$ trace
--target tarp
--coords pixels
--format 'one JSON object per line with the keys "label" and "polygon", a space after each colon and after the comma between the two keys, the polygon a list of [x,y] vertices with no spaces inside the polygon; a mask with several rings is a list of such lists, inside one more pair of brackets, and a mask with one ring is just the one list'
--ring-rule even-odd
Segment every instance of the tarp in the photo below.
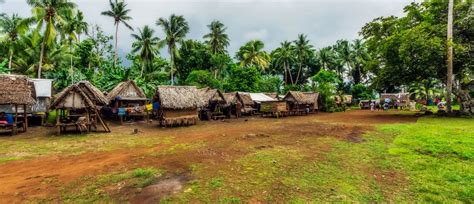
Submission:
{"label": "tarp", "polygon": [[52,95],[52,80],[50,79],[31,79],[31,81],[33,81],[35,88],[36,93],[36,97],[51,97]]}

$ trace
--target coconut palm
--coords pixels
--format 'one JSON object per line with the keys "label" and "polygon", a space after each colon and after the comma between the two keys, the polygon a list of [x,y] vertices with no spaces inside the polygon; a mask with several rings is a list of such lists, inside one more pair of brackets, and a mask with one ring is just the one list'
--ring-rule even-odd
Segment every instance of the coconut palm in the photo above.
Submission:
{"label": "coconut palm", "polygon": [[229,38],[227,34],[225,32],[227,28],[224,25],[224,24],[219,21],[214,21],[207,27],[212,31],[208,34],[204,35],[203,39],[207,39],[206,42],[209,46],[213,54],[222,54],[226,52],[226,48],[229,44]]}
{"label": "coconut palm", "polygon": [[139,33],[137,34],[131,34],[135,41],[132,45],[132,52],[137,53],[138,51],[142,63],[142,67],[140,76],[143,76],[144,71],[148,72],[152,72],[152,66],[153,60],[159,49],[162,45],[159,38],[154,36],[155,31],[147,25],[142,29],[138,29]]}
{"label": "coconut palm", "polygon": [[308,43],[310,43],[306,35],[302,34],[299,34],[297,40],[294,41],[294,52],[297,60],[298,66],[298,72],[296,78],[295,83],[298,83],[304,64],[304,62],[311,58],[313,54],[314,50],[313,51],[313,46]]}
{"label": "coconut palm", "polygon": [[363,76],[364,70],[362,70],[364,65],[366,61],[370,59],[370,57],[368,53],[368,51],[363,41],[359,39],[355,39],[351,45],[351,52],[350,54],[352,59],[351,59],[353,67],[352,74],[354,83],[357,84],[361,82]]}
{"label": "coconut palm", "polygon": [[269,65],[270,59],[270,57],[267,52],[263,50],[264,46],[263,42],[259,40],[253,40],[248,42],[243,46],[241,47],[237,53],[237,57],[240,62],[240,65],[245,67],[254,66],[262,70],[263,71],[267,69]]}
{"label": "coconut palm", "polygon": [[61,32],[61,38],[63,42],[66,42],[64,44],[68,46],[69,62],[69,67],[70,65],[69,71],[72,75],[72,79],[71,84],[75,83],[74,82],[74,77],[73,56],[73,49],[74,43],[78,41],[77,33],[79,29],[79,23],[76,18],[76,13],[72,10],[67,12],[64,16],[65,23],[60,26],[59,28]]}
{"label": "coconut palm", "polygon": [[43,31],[43,39],[41,45],[40,57],[38,67],[38,78],[41,78],[41,73],[43,64],[43,60],[45,53],[45,47],[51,47],[56,40],[57,30],[60,24],[64,23],[63,15],[67,15],[68,11],[75,8],[76,6],[75,4],[66,0],[27,0],[28,5],[32,6],[33,17],[37,23],[37,28],[36,32]]}
{"label": "coconut palm", "polygon": [[174,72],[178,69],[176,68],[175,59],[180,56],[177,47],[177,43],[182,41],[185,37],[189,30],[189,26],[184,17],[180,15],[180,16],[173,14],[167,19],[165,18],[159,18],[156,24],[159,26],[161,26],[166,36],[164,40],[168,47],[168,51],[170,55],[171,71],[170,69],[171,77],[171,84],[174,85]]}
{"label": "coconut palm", "polygon": [[31,21],[28,19],[24,19],[20,18],[17,14],[13,14],[11,17],[3,13],[0,17],[0,34],[5,36],[0,37],[0,41],[4,42],[4,45],[6,45],[8,52],[8,69],[10,70],[12,69],[13,55],[15,54],[18,38],[28,30],[28,26]]}
{"label": "coconut palm", "polygon": [[285,41],[280,44],[280,47],[274,50],[271,55],[272,57],[273,63],[278,67],[283,67],[284,71],[284,81],[286,85],[289,77],[291,84],[295,85],[294,84],[292,74],[290,70],[290,66],[296,61],[293,50],[294,49],[292,44],[290,43],[292,42]]}
{"label": "coconut palm", "polygon": [[115,32],[115,44],[114,61],[114,65],[116,65],[118,56],[118,34],[119,24],[121,23],[131,30],[133,31],[133,28],[129,25],[127,21],[131,20],[133,18],[127,15],[132,10],[128,9],[127,10],[127,5],[124,1],[114,0],[115,1],[109,0],[110,8],[110,10],[102,12],[101,14],[105,16],[108,16],[114,18]]}
{"label": "coconut palm", "polygon": [[318,58],[324,70],[328,70],[330,65],[333,64],[334,58],[334,52],[331,47],[325,47],[321,49],[320,49],[318,53]]}
{"label": "coconut palm", "polygon": [[84,16],[83,12],[79,11],[78,11],[74,20],[75,25],[76,29],[77,38],[78,42],[81,42],[81,34],[88,34],[88,30],[89,28],[88,23],[84,21]]}
{"label": "coconut palm", "polygon": [[[336,51],[337,55],[337,60],[343,64],[344,64],[346,70],[347,69],[350,73],[352,70],[352,62],[353,64],[352,55],[352,50],[350,44],[347,40],[338,40],[334,46],[334,50]],[[344,78],[343,73],[341,73],[341,78]]]}

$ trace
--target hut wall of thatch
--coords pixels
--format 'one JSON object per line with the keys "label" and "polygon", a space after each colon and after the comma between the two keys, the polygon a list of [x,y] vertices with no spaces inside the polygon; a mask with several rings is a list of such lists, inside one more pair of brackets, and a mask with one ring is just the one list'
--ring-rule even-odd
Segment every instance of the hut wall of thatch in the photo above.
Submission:
{"label": "hut wall of thatch", "polygon": [[168,126],[193,125],[198,119],[198,107],[202,107],[205,105],[202,100],[201,96],[197,88],[193,86],[158,86],[155,98],[157,99],[160,105],[160,109],[161,115],[160,120],[160,124],[164,126]]}
{"label": "hut wall of thatch", "polygon": [[309,107],[310,111],[311,112],[318,109],[317,106],[317,97],[319,94],[316,95],[297,91],[289,91],[283,100],[287,102],[287,107],[288,111],[297,112],[305,112],[307,107]]}
{"label": "hut wall of thatch", "polygon": [[260,112],[265,113],[269,113],[286,112],[287,110],[287,103],[284,101],[262,101],[260,107]]}

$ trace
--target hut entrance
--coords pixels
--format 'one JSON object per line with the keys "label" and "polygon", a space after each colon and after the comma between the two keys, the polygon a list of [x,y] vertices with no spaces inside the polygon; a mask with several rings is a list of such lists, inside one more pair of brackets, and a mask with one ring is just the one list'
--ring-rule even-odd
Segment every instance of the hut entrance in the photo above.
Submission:
{"label": "hut entrance", "polygon": [[138,87],[134,81],[130,80],[129,81],[123,82],[119,84],[111,91],[107,94],[107,98],[109,102],[110,112],[112,117],[119,118],[121,126],[125,120],[130,119],[138,119],[149,120],[149,111],[151,111],[147,106],[151,106],[142,89]]}

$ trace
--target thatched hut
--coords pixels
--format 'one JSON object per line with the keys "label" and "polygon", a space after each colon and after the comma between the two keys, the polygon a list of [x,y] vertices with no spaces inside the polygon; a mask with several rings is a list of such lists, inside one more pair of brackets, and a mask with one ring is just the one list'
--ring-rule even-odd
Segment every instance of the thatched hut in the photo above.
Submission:
{"label": "thatched hut", "polygon": [[106,132],[110,132],[110,130],[106,123],[102,119],[99,110],[98,104],[103,104],[105,97],[102,98],[101,93],[98,89],[88,82],[79,82],[81,83],[74,84],[66,88],[55,96],[49,109],[56,110],[56,126],[59,134],[66,131],[68,127],[74,127],[81,132],[88,132],[93,129],[98,130],[97,125],[100,124]]}
{"label": "thatched hut", "polygon": [[342,97],[337,95],[335,96],[334,97],[334,102],[338,105],[348,105],[352,104],[352,95],[342,95]]}
{"label": "thatched hut", "polygon": [[120,83],[106,95],[108,101],[113,114],[119,117],[122,125],[124,116],[130,118],[135,118],[139,117],[141,118],[148,119],[149,113],[146,107],[148,100],[144,92],[141,88],[137,86],[135,82],[130,80]]}
{"label": "thatched hut", "polygon": [[303,114],[307,112],[305,108],[309,108],[309,111],[312,112],[317,109],[316,106],[317,106],[317,102],[316,95],[297,91],[289,91],[286,95],[283,100],[287,102],[287,104],[288,110],[290,114]]}
{"label": "thatched hut", "polygon": [[203,107],[204,104],[197,88],[193,86],[159,86],[157,89],[156,94],[154,98],[154,103],[159,103],[158,118],[161,125],[166,127],[169,126],[174,126],[193,125],[197,123],[198,117],[198,107]]}
{"label": "thatched hut", "polygon": [[308,99],[314,102],[314,105],[309,107],[313,108],[309,111],[311,112],[315,111],[316,113],[319,109],[319,93],[313,92],[306,92],[304,93]]}
{"label": "thatched hut", "polygon": [[[26,132],[28,127],[27,112],[27,106],[32,105],[36,102],[34,98],[32,98],[31,87],[28,80],[27,76],[11,75],[0,75],[0,87],[2,87],[0,90],[0,104],[2,111],[2,115],[0,119],[5,122],[0,123],[0,128],[11,131],[13,135],[18,133],[18,127],[22,128]],[[7,115],[4,114],[13,114],[13,121],[8,121]],[[22,113],[18,113],[20,108],[22,109]]]}
{"label": "thatched hut", "polygon": [[88,81],[80,81],[82,82],[78,82],[76,85],[80,87],[81,89],[95,105],[100,106],[104,106],[108,105],[109,101],[108,100],[103,93],[103,92],[93,85]]}
{"label": "thatched hut", "polygon": [[204,120],[208,120],[212,118],[215,119],[221,119],[225,117],[223,110],[226,104],[226,101],[224,95],[217,89],[205,88],[203,88],[198,90],[200,95],[201,100],[201,104],[205,105],[201,107],[199,107],[199,115],[200,119]]}
{"label": "thatched hut", "polygon": [[256,110],[254,107],[255,105],[250,94],[251,93],[241,92],[237,92],[236,95],[237,99],[241,105],[241,112],[245,114],[253,114]]}
{"label": "thatched hut", "polygon": [[280,96],[277,94],[279,93],[273,92],[269,93],[263,93],[266,95],[276,100],[281,100]]}
{"label": "thatched hut", "polygon": [[238,100],[236,92],[232,92],[230,93],[223,93],[224,98],[226,103],[224,107],[224,111],[225,115],[229,118],[233,117],[231,116],[233,115],[238,118],[241,114],[242,105],[240,100]]}

